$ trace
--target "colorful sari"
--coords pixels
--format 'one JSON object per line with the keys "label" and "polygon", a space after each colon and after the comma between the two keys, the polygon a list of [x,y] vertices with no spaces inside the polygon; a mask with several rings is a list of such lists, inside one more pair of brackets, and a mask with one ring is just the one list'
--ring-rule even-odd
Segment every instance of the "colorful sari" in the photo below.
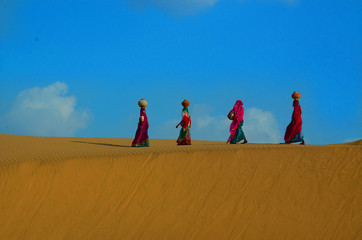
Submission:
{"label": "colorful sari", "polygon": [[304,140],[304,137],[302,133],[302,120],[301,115],[302,113],[300,105],[298,100],[294,100],[293,105],[294,108],[292,116],[292,120],[290,124],[288,126],[285,133],[284,139],[286,143],[301,142]]}
{"label": "colorful sari", "polygon": [[184,107],[182,111],[182,117],[180,133],[178,138],[176,142],[177,142],[177,145],[191,145],[191,137],[190,133],[191,123],[191,118],[187,107]]}
{"label": "colorful sari", "polygon": [[[132,143],[132,147],[149,147],[149,141],[148,130],[149,126],[147,117],[146,113],[145,108],[141,108],[140,112],[140,116],[137,130],[135,136],[135,137]],[[143,120],[142,122],[142,118],[143,116]]]}
{"label": "colorful sari", "polygon": [[227,143],[234,144],[241,141],[246,139],[245,136],[244,131],[243,133],[242,127],[244,123],[243,117],[244,115],[243,103],[241,100],[237,100],[237,101],[234,106],[232,111],[234,111],[234,118],[230,126],[230,135],[228,140]]}

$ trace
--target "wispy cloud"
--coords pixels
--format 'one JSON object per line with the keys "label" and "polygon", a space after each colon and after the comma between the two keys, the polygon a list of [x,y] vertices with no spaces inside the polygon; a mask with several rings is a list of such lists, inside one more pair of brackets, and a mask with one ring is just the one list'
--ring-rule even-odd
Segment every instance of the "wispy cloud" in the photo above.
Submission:
{"label": "wispy cloud", "polygon": [[75,108],[76,104],[76,100],[75,96],[67,96],[68,88],[67,84],[60,82],[56,82],[48,86],[42,88],[38,87],[27,89],[19,93],[8,112],[5,113],[0,119],[1,131],[5,133],[16,134],[42,136],[73,136],[76,131],[80,129],[86,128],[90,115],[89,111],[77,111]]}
{"label": "wispy cloud", "polygon": [[131,6],[135,7],[139,9],[143,9],[151,7],[155,7],[164,11],[168,12],[173,15],[187,15],[194,14],[198,12],[211,7],[215,5],[215,3],[219,0],[127,0]]}
{"label": "wispy cloud", "polygon": [[207,140],[226,141],[228,137],[229,133],[230,120],[224,115],[213,115],[212,112],[214,111],[212,107],[206,104],[195,104],[191,110],[192,124],[192,128],[191,135],[194,139],[203,140]]}
{"label": "wispy cloud", "polygon": [[180,128],[175,129],[177,128],[175,126],[179,123],[180,119],[172,119],[174,120],[169,120],[160,124],[156,125],[150,125],[149,134],[150,138],[159,139],[177,139]]}
{"label": "wispy cloud", "polygon": [[[214,6],[219,0],[125,0],[133,7],[139,9],[156,8],[169,13],[172,15],[180,16],[191,15],[210,8]],[[298,2],[300,0],[265,0],[267,1],[282,2],[286,3],[291,4]],[[245,0],[239,0],[241,2]]]}
{"label": "wispy cloud", "polygon": [[299,2],[299,0],[273,0],[276,1],[283,2],[287,3],[292,4]]}
{"label": "wispy cloud", "polygon": [[362,137],[360,138],[350,138],[344,139],[343,138],[342,143],[345,143],[354,142],[362,139]]}
{"label": "wispy cloud", "polygon": [[278,123],[272,112],[268,111],[264,111],[260,109],[256,108],[249,108],[245,110],[245,121],[244,125],[245,125],[244,129],[247,136],[248,141],[252,142],[261,143],[265,142],[277,143],[282,141],[282,134]]}
{"label": "wispy cloud", "polygon": [[[283,3],[293,4],[298,2],[301,0],[255,0],[257,1],[272,2],[283,2],[281,3],[285,2]],[[239,0],[239,2],[243,2],[246,0]]]}

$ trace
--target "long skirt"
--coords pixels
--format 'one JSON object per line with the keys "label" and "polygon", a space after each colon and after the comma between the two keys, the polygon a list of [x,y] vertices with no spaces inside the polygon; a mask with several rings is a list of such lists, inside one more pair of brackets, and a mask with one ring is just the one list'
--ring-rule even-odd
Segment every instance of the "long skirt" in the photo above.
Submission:
{"label": "long skirt", "polygon": [[191,145],[191,138],[190,131],[190,127],[188,127],[185,129],[181,127],[180,133],[178,138],[176,142],[177,142],[177,145]]}
{"label": "long skirt", "polygon": [[243,123],[245,122],[241,122],[238,128],[237,129],[234,139],[233,138],[230,142],[230,144],[236,144],[236,143],[241,141],[245,139],[245,135],[242,129]]}
{"label": "long skirt", "polygon": [[149,147],[149,139],[146,139],[146,140],[138,144],[132,144],[132,147]]}
{"label": "long skirt", "polygon": [[291,143],[302,142],[304,140],[304,136],[302,132],[299,133],[293,138],[289,141],[287,141]]}

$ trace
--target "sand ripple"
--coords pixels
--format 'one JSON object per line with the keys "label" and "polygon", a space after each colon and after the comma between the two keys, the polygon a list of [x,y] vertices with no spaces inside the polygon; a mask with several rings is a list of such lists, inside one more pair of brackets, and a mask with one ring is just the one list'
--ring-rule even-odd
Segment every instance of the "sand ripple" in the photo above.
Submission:
{"label": "sand ripple", "polygon": [[260,144],[230,145],[220,142],[194,141],[192,146],[175,146],[175,140],[152,140],[150,148],[130,148],[131,139],[72,138],[48,138],[5,135],[0,134],[0,239],[359,239],[362,234],[362,147],[361,140],[350,144],[312,146]]}

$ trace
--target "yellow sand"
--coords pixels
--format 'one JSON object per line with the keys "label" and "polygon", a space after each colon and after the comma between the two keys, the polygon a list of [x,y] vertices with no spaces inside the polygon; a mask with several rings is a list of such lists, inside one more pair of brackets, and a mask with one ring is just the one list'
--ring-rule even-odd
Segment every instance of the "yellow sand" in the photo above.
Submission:
{"label": "yellow sand", "polygon": [[73,138],[49,138],[0,135],[0,239],[188,239],[319,239],[362,239],[362,140],[349,144],[318,146],[250,144],[228,145],[222,142],[193,141],[193,146],[175,146],[175,140],[150,140],[151,148],[130,148],[131,139]]}

